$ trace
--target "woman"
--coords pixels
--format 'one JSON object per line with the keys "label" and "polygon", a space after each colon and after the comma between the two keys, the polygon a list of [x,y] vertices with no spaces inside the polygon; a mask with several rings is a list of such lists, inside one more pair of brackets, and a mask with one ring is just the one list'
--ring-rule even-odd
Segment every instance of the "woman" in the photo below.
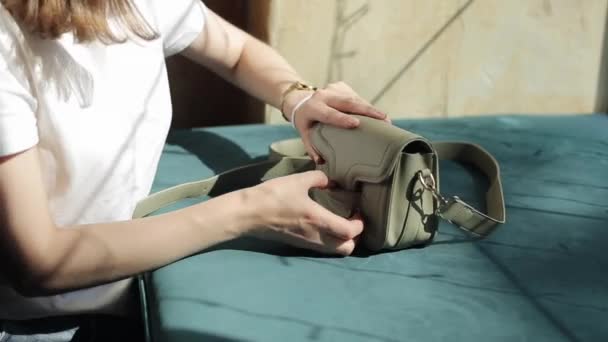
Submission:
{"label": "woman", "polygon": [[327,187],[328,179],[318,171],[285,177],[225,195],[179,211],[143,219],[129,220],[136,202],[148,194],[170,122],[171,107],[164,57],[179,53],[199,63],[267,103],[281,109],[288,119],[292,117],[311,157],[319,161],[309,142],[309,128],[318,121],[349,128],[357,127],[358,121],[345,113],[354,113],[389,120],[342,83],[332,84],[320,90],[294,86],[302,79],[276,51],[223,20],[197,0],[1,0],[0,17],[0,242],[1,253],[0,320],[17,320],[87,313],[125,313],[128,301],[128,278],[239,236],[256,236],[332,254],[350,255],[364,226],[359,218],[343,219],[318,206],[306,195],[311,187]]}

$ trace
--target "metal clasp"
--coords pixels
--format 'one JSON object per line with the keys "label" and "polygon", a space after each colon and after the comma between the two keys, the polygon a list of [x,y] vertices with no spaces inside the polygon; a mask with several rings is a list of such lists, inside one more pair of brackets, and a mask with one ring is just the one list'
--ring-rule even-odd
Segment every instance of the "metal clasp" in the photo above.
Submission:
{"label": "metal clasp", "polygon": [[427,169],[417,172],[418,178],[424,189],[430,191],[432,195],[439,203],[435,211],[435,215],[453,224],[468,233],[478,237],[482,235],[472,230],[452,221],[444,216],[444,212],[452,206],[452,205],[457,204],[461,206],[461,209],[465,209],[477,215],[482,217],[486,220],[492,221],[498,223],[502,223],[480,212],[466,203],[456,196],[452,196],[448,199],[439,193],[436,181],[432,173]]}
{"label": "metal clasp", "polygon": [[430,170],[426,169],[418,172],[417,174],[418,178],[424,189],[430,191],[432,195],[438,202],[437,208],[435,210],[435,215],[451,223],[452,223],[449,219],[445,218],[443,214],[446,209],[450,207],[452,203],[458,201],[458,197],[453,197],[449,199],[445,197],[438,191],[437,187],[437,183],[433,175]]}
{"label": "metal clasp", "polygon": [[[420,182],[425,189],[426,190],[430,191],[433,196],[437,201],[441,203],[439,207],[443,207],[444,205],[448,204],[448,200],[444,196],[440,194],[437,188],[437,184],[435,179],[432,173],[430,172],[418,171],[417,175]],[[424,170],[427,171],[429,170]]]}

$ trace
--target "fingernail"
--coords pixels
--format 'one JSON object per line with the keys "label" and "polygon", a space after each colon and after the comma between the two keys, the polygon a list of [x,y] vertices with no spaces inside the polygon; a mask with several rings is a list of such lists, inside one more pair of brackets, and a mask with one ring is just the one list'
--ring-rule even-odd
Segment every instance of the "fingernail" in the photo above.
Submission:
{"label": "fingernail", "polygon": [[350,126],[353,127],[357,127],[360,123],[361,122],[357,119],[351,118],[349,121]]}

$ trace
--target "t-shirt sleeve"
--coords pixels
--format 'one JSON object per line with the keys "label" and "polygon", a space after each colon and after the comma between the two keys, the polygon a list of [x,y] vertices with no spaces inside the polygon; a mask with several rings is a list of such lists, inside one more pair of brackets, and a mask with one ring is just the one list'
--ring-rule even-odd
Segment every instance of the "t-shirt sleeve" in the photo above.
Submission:
{"label": "t-shirt sleeve", "polygon": [[152,0],[150,3],[154,13],[157,22],[157,26],[163,42],[164,52],[165,56],[170,56],[179,53],[189,46],[203,30],[206,20],[206,7],[201,0]]}
{"label": "t-shirt sleeve", "polygon": [[0,156],[5,156],[20,152],[32,147],[38,143],[38,132],[35,114],[35,110],[36,102],[31,95],[18,81],[13,74],[9,72],[6,62],[0,55]]}
{"label": "t-shirt sleeve", "polygon": [[[37,103],[29,88],[23,67],[23,62],[16,54],[18,50],[15,41],[3,25],[6,18],[0,17],[0,157],[24,151],[38,143],[38,128],[35,114]],[[5,13],[0,13],[1,16]]]}

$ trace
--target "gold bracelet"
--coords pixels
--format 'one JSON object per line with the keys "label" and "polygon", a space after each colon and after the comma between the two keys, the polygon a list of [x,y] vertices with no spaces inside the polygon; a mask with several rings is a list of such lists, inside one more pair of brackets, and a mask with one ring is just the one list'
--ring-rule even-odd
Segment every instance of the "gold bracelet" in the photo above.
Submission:
{"label": "gold bracelet", "polygon": [[289,120],[286,116],[283,109],[284,107],[284,103],[287,95],[293,91],[296,90],[304,90],[315,91],[319,88],[312,86],[308,85],[299,81],[294,81],[282,94],[281,99],[280,110],[283,117],[286,121],[290,121]]}

